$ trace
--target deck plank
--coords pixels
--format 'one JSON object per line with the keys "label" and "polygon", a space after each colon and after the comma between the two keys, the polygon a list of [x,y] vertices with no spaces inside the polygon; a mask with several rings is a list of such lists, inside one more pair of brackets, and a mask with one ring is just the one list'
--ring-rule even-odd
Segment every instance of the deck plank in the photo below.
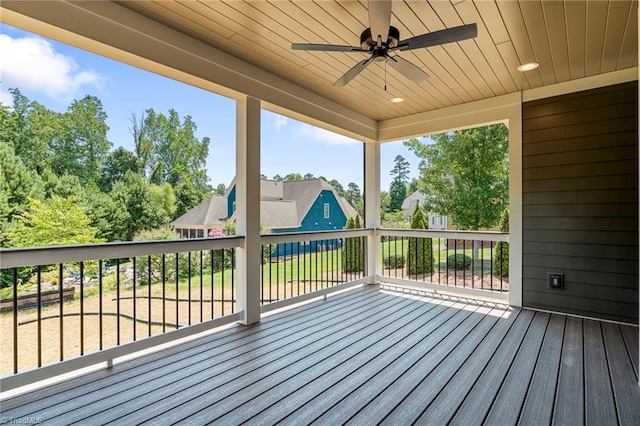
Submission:
{"label": "deck plank", "polygon": [[481,375],[465,398],[455,415],[449,424],[456,425],[482,424],[491,407],[491,403],[497,394],[500,386],[507,374],[510,366],[524,338],[526,332],[530,326],[535,315],[533,311],[523,310],[520,316],[524,319],[513,326],[489,363],[484,369]]}
{"label": "deck plank", "polygon": [[[193,347],[183,352],[178,351],[157,361],[144,364],[137,364],[133,371],[124,364],[122,373],[119,366],[114,367],[118,378],[88,383],[68,392],[53,394],[38,411],[47,413],[47,418],[53,419],[57,416],[65,416],[68,420],[77,415],[72,413],[75,409],[85,410],[98,400],[98,395],[106,393],[112,395],[107,404],[101,402],[98,412],[117,406],[124,401],[129,401],[131,390],[151,382],[165,383],[176,376],[183,377],[196,368],[204,369],[210,367],[202,363],[209,359],[215,359],[222,365],[229,360],[257,349],[262,345],[268,344],[273,346],[286,343],[283,338],[294,332],[303,333],[308,330],[309,325],[300,320],[292,322],[286,321],[280,326],[268,327],[261,325],[251,326],[240,332],[229,336],[222,345],[216,338],[211,342],[205,339],[202,345]],[[328,304],[319,311],[319,319],[337,320],[360,310],[365,310],[382,303],[392,303],[395,298],[388,296],[369,298],[368,293],[364,293],[361,299],[354,299],[352,304]],[[9,413],[15,417],[33,415],[30,409],[34,404],[26,404],[21,412]],[[306,318],[302,311],[299,319]],[[277,317],[275,323],[283,321]],[[65,404],[60,404],[58,400],[64,400]],[[189,365],[185,365],[187,359]]]}
{"label": "deck plank", "polygon": [[[442,341],[455,330],[460,330],[463,322],[473,313],[464,309],[468,305],[463,306],[457,306],[452,315],[433,332],[404,354],[360,386],[355,389],[336,395],[339,401],[326,411],[304,410],[314,416],[312,421],[303,420],[307,423],[327,424],[340,423],[356,414],[358,410],[369,402],[377,392],[387,388],[389,384],[394,382],[407,368],[407,360],[417,360],[423,355],[433,355]],[[284,424],[299,424],[299,415],[294,418],[287,418]]]}
{"label": "deck plank", "polygon": [[568,317],[566,321],[565,330],[565,334],[562,351],[557,389],[556,394],[556,401],[554,405],[554,413],[552,421],[554,425],[584,425],[584,379],[583,368],[584,364],[583,349],[583,333],[582,320],[574,317]]}
{"label": "deck plank", "polygon": [[627,350],[632,360],[632,363],[636,378],[636,382],[640,377],[640,372],[638,371],[640,360],[639,362],[640,355],[638,351],[639,345],[639,333],[638,327],[626,326],[621,326],[621,329],[624,339]]}
{"label": "deck plank", "polygon": [[442,305],[446,308],[432,319],[426,318],[419,330],[403,342],[405,344],[391,347],[381,357],[377,358],[380,362],[369,362],[351,373],[333,381],[329,375],[325,375],[321,383],[333,382],[321,392],[316,392],[314,387],[308,387],[302,392],[295,396],[296,400],[283,400],[272,409],[265,411],[263,415],[255,419],[258,423],[270,418],[270,412],[277,411],[277,422],[284,424],[307,424],[316,419],[322,413],[341,401],[347,395],[358,390],[388,367],[400,363],[401,358],[418,345],[424,345],[427,339],[432,339],[434,334],[443,333],[443,325],[456,314],[456,310],[465,305],[446,301]]}
{"label": "deck plank", "polygon": [[198,424],[207,423],[224,425],[244,423],[251,417],[266,407],[272,401],[284,398],[291,388],[299,387],[299,382],[304,382],[306,378],[318,377],[330,371],[332,376],[336,376],[336,368],[345,363],[352,365],[357,363],[360,358],[363,362],[374,359],[383,351],[393,345],[404,344],[403,340],[427,318],[428,313],[437,306],[420,300],[414,310],[401,316],[400,320],[372,332],[365,336],[360,340],[351,339],[348,344],[339,341],[335,348],[328,346],[314,355],[313,359],[306,361],[307,365],[300,366],[305,369],[298,374],[296,369],[291,365],[270,377],[268,383],[257,383],[250,388],[246,388],[241,392],[237,393],[226,407],[229,411],[226,415],[215,419],[207,413],[203,413],[183,419],[184,423]]}
{"label": "deck plank", "polygon": [[490,411],[486,420],[486,424],[493,425],[516,424],[537,362],[550,317],[548,313],[537,312],[522,343]]}
{"label": "deck plank", "polygon": [[[353,303],[366,305],[366,300],[372,300],[379,297],[378,291],[372,288],[363,288],[362,292],[354,293],[350,292],[339,298],[330,298],[325,301],[313,302],[305,306],[294,307],[290,311],[278,313],[270,316],[268,321],[248,326],[235,325],[230,328],[187,342],[116,365],[110,369],[103,369],[33,391],[26,395],[21,395],[3,400],[3,412],[9,412],[14,407],[21,406],[22,410],[28,414],[30,405],[42,409],[58,405],[62,402],[68,403],[76,397],[100,390],[101,378],[112,385],[122,381],[127,381],[136,376],[160,369],[169,368],[178,360],[196,355],[211,346],[222,353],[228,348],[240,345],[243,339],[249,340],[255,335],[268,333],[271,338],[276,337],[278,333],[288,329],[307,316],[308,309],[314,309],[318,315],[331,316],[354,308]],[[58,401],[56,394],[64,399]]]}
{"label": "deck plank", "polygon": [[640,425],[640,396],[637,391],[637,384],[627,379],[634,375],[632,361],[625,345],[620,326],[616,324],[606,323],[602,323],[603,332],[609,369],[615,397],[617,414],[620,425]]}
{"label": "deck plank", "polygon": [[231,326],[175,346],[33,392],[1,401],[3,418],[42,418],[51,424],[259,424],[513,424],[640,424],[640,389],[637,384],[638,331],[636,327],[531,311],[496,303],[384,286],[367,286],[266,316],[259,325]]}
{"label": "deck plank", "polygon": [[417,421],[416,424],[446,424],[451,420],[487,364],[494,355],[499,346],[515,322],[523,320],[518,309],[511,309],[506,312],[507,316],[500,320],[490,333],[478,346],[474,352],[455,374],[449,382]]}
{"label": "deck plank", "polygon": [[[369,424],[372,418],[383,419],[392,408],[398,405],[421,380],[424,376],[430,374],[458,345],[478,324],[483,318],[482,309],[478,308],[467,315],[461,323],[452,330],[449,330],[449,334],[430,351],[422,356],[407,359],[403,363],[403,373],[397,376],[389,383],[381,383],[375,387],[370,385],[366,389],[369,393],[371,399],[361,410],[359,406],[351,406],[351,410],[356,411],[350,419],[346,424],[356,425],[361,424]],[[340,420],[336,415],[339,411],[331,410],[318,420],[317,424],[334,424]]]}
{"label": "deck plank", "polygon": [[601,327],[601,323],[593,320],[583,320],[584,331],[585,389],[585,425],[608,425],[617,423],[617,417],[616,413],[612,387],[609,374]]}
{"label": "deck plank", "polygon": [[468,359],[474,351],[490,333],[506,310],[499,310],[495,308],[488,312],[481,310],[477,312],[484,314],[484,318],[465,336],[450,354],[430,373],[419,382],[411,391],[395,408],[388,406],[389,414],[381,423],[387,425],[412,424],[419,418],[452,377]]}
{"label": "deck plank", "polygon": [[536,365],[532,380],[520,417],[519,424],[535,426],[541,424],[550,424],[552,419],[560,362],[566,317],[559,315],[552,315],[547,328],[541,352]]}
{"label": "deck plank", "polygon": [[121,395],[122,401],[107,410],[99,412],[90,409],[73,416],[85,423],[104,418],[117,423],[140,421],[158,416],[174,408],[182,406],[192,399],[210,395],[214,392],[227,391],[235,379],[247,373],[247,365],[252,370],[260,370],[265,374],[278,369],[282,363],[288,362],[288,357],[299,355],[301,351],[311,351],[311,345],[320,346],[323,341],[339,337],[349,332],[349,327],[362,320],[361,315],[367,314],[366,322],[384,318],[388,309],[394,309],[402,301],[384,298],[383,303],[367,305],[321,321],[305,321],[300,324],[301,329],[290,330],[283,339],[270,342],[260,346],[252,347],[250,352],[239,354],[233,352],[227,353],[227,360],[212,366],[202,362],[192,366],[191,360],[185,360],[182,366],[162,379],[163,386],[159,388],[154,386],[154,399],[148,399],[145,394],[131,396]]}

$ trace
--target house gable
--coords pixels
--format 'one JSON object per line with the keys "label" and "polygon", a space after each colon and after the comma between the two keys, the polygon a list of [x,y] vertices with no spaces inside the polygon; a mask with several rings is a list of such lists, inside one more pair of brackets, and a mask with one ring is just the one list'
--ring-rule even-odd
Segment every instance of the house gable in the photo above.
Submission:
{"label": "house gable", "polygon": [[[316,198],[303,219],[299,230],[302,231],[337,230],[345,228],[347,220],[348,219],[342,209],[338,200],[333,191],[324,188]],[[328,217],[325,217],[325,204],[328,204]]]}

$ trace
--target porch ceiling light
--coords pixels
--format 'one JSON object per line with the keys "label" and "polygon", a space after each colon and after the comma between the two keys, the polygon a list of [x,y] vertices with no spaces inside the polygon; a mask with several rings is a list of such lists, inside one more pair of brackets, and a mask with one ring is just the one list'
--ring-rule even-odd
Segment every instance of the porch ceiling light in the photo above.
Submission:
{"label": "porch ceiling light", "polygon": [[396,103],[401,103],[405,101],[405,99],[401,97],[396,97],[391,99],[391,102]]}
{"label": "porch ceiling light", "polygon": [[526,63],[521,65],[516,69],[521,72],[525,72],[537,69],[539,67],[539,63],[535,62],[530,62],[532,63]]}

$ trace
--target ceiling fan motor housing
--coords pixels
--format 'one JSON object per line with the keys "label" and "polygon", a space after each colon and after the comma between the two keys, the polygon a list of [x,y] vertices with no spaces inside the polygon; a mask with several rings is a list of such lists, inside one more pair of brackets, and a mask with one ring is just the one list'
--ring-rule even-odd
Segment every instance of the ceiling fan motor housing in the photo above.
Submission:
{"label": "ceiling fan motor housing", "polygon": [[[371,50],[376,46],[377,40],[373,40],[371,34],[370,28],[366,28],[362,33],[360,38],[361,42],[361,48],[364,50]],[[383,42],[383,50],[397,46],[400,38],[398,29],[390,25],[389,30],[387,42]]]}

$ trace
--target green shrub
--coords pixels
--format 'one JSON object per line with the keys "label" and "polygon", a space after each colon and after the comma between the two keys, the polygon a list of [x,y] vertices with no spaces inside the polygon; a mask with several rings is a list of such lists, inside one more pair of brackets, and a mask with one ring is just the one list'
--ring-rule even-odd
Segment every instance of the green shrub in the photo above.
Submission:
{"label": "green shrub", "polygon": [[400,268],[404,267],[405,259],[404,255],[400,254],[393,254],[395,255],[391,255],[384,257],[383,262],[385,268]]}
{"label": "green shrub", "polygon": [[452,254],[447,257],[447,267],[450,269],[459,270],[463,270],[470,269],[472,264],[472,260],[470,256],[463,254]]}
{"label": "green shrub", "polygon": [[[503,277],[508,277],[509,271],[509,243],[501,241],[497,243],[494,250],[493,263],[494,274]],[[503,232],[509,232],[509,213],[508,208],[504,210],[500,223],[500,230]]]}
{"label": "green shrub", "polygon": [[[432,238],[420,238],[414,237],[409,239],[408,251],[406,260],[409,274],[414,275],[432,272],[434,264],[432,242]],[[428,229],[428,225],[424,218],[420,205],[416,205],[411,221],[411,229]]]}
{"label": "green shrub", "polygon": [[[356,272],[364,270],[363,241],[361,237],[345,238],[342,250],[342,267],[344,272]],[[358,215],[354,218],[349,218],[347,222],[346,229],[360,228],[360,221]]]}

